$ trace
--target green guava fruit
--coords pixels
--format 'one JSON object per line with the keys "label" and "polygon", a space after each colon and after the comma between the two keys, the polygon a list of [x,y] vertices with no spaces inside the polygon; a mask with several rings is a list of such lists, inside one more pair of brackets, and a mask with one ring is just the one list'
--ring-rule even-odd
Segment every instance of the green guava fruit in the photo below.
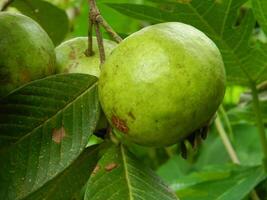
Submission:
{"label": "green guava fruit", "polygon": [[[56,53],[57,61],[57,69],[58,73],[83,73],[96,76],[97,77],[99,77],[100,73],[100,60],[99,53],[97,45],[97,42],[95,37],[93,37],[93,49],[94,55],[89,57],[87,57],[85,53],[88,47],[88,41],[87,37],[79,37],[72,39],[65,42],[60,45],[55,49]],[[115,42],[108,40],[104,40],[105,54],[108,56],[111,52],[117,45]]]}
{"label": "green guava fruit", "polygon": [[11,91],[20,86],[30,81],[42,78],[55,72],[55,55],[53,43],[45,31],[35,21],[28,17],[20,14],[15,14],[7,12],[1,12],[0,15],[0,97],[7,95]]}
{"label": "green guava fruit", "polygon": [[[77,37],[64,42],[55,49],[57,61],[56,60],[57,70],[58,73],[82,73],[91,75],[99,77],[100,73],[100,57],[98,49],[97,40],[94,36],[93,39],[93,50],[94,54],[88,58],[85,53],[88,47],[88,37]],[[109,40],[104,39],[103,44],[104,42],[105,54],[107,57],[111,52],[118,44],[114,42]],[[107,120],[102,111],[96,129],[96,131],[107,128],[108,124]]]}
{"label": "green guava fruit", "polygon": [[192,133],[206,126],[215,113],[223,99],[225,91],[226,79],[224,66],[220,52],[214,43],[203,33],[192,26],[176,22],[170,22],[149,26],[131,35],[118,45],[106,61],[103,66],[99,81],[99,97],[104,112],[109,122],[118,133],[130,141],[147,146],[166,146],[174,144],[182,140],[187,137]]}

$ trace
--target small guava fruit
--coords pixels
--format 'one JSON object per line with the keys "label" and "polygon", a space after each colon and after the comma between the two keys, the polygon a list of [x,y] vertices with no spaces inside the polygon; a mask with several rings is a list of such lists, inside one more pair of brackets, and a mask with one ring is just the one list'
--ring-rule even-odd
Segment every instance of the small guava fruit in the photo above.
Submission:
{"label": "small guava fruit", "polygon": [[41,28],[39,24],[27,16],[6,12],[1,12],[0,15],[0,97],[7,95],[11,91],[20,86],[30,81],[37,79],[42,78],[55,72],[55,55],[53,43],[45,31]]}
{"label": "small guava fruit", "polygon": [[210,120],[214,115],[224,96],[226,79],[224,66],[220,52],[214,43],[203,33],[192,26],[176,22],[171,22],[153,25],[145,28],[131,35],[127,38],[113,51],[104,64],[99,81],[99,96],[102,107],[105,114],[110,123],[117,132],[128,140],[142,145],[151,146],[166,146],[174,144],[182,140],[203,127],[206,127]]}
{"label": "small guava fruit", "polygon": [[[60,45],[55,49],[56,53],[57,61],[57,69],[58,73],[83,73],[96,76],[97,77],[99,77],[100,73],[100,58],[96,39],[97,38],[93,37],[93,49],[94,55],[90,56],[91,57],[86,56],[86,51],[88,47],[88,38],[86,37],[79,37],[68,40]],[[104,39],[105,54],[108,56],[111,52],[117,45],[115,42],[108,40]]]}
{"label": "small guava fruit", "polygon": [[[91,75],[99,77],[100,73],[100,57],[97,43],[97,39],[93,36],[93,50],[94,54],[91,56],[86,56],[86,51],[88,47],[88,37],[77,37],[66,41],[61,44],[55,49],[57,61],[56,62],[57,69],[57,73],[82,73]],[[106,127],[107,129],[108,124],[107,120],[102,111],[96,128],[96,132],[100,131],[102,135],[106,132]],[[108,56],[117,45],[115,42],[105,39],[103,41],[105,51],[105,55]]]}

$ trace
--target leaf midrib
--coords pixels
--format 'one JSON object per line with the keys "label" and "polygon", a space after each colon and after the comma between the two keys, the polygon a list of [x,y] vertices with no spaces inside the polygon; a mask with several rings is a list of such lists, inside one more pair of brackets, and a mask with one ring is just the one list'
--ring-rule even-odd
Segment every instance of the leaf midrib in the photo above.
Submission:
{"label": "leaf midrib", "polygon": [[130,177],[128,173],[127,161],[127,157],[124,150],[124,148],[121,144],[120,149],[121,147],[121,151],[123,163],[125,173],[125,177],[127,184],[129,192],[129,200],[134,200],[134,198],[132,192],[132,187],[130,181]]}

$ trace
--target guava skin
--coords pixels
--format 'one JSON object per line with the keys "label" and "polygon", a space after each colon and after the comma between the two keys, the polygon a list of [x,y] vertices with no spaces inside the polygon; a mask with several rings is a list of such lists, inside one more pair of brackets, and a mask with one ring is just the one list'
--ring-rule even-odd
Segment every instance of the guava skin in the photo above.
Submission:
{"label": "guava skin", "polygon": [[[72,39],[65,42],[60,45],[55,49],[56,53],[57,61],[57,69],[58,73],[83,73],[93,75],[97,77],[99,77],[100,73],[100,58],[96,39],[97,38],[93,37],[93,47],[94,55],[89,57],[85,56],[85,52],[88,47],[88,38],[86,37],[79,37]],[[104,40],[105,54],[108,56],[111,52],[117,45],[115,42],[108,40]]]}
{"label": "guava skin", "polygon": [[3,97],[16,88],[30,81],[39,79],[52,74],[55,72],[55,55],[53,43],[45,31],[40,26],[40,25],[30,18],[24,15],[5,12],[1,12],[0,15],[0,97]]}
{"label": "guava skin", "polygon": [[140,145],[151,146],[166,146],[174,144],[182,140],[189,135],[199,129],[206,126],[215,113],[223,99],[225,91],[226,78],[224,66],[220,52],[214,43],[203,33],[192,26],[176,22],[170,22],[149,26],[131,35],[127,38],[113,51],[104,64],[99,81],[99,97],[104,112],[108,120],[115,130],[121,134],[125,138]]}
{"label": "guava skin", "polygon": [[[82,73],[91,75],[99,77],[100,73],[100,57],[97,43],[97,39],[93,36],[93,50],[94,54],[88,58],[85,53],[88,47],[88,37],[77,37],[66,41],[61,44],[55,49],[57,61],[56,62],[57,73]],[[102,111],[96,128],[96,132],[103,131],[107,128],[108,124],[107,120]],[[114,42],[109,40],[104,39],[105,54],[107,57],[118,44]]]}

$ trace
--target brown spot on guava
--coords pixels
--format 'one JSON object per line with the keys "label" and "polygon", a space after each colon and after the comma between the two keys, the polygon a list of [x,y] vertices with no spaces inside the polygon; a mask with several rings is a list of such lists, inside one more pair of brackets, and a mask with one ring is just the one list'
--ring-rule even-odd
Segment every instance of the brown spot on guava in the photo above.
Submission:
{"label": "brown spot on guava", "polygon": [[96,165],[92,173],[92,175],[96,175],[97,172],[101,169],[100,165]]}
{"label": "brown spot on guava", "polygon": [[73,50],[69,52],[69,59],[73,60],[77,58],[76,57],[75,50],[74,52]]}
{"label": "brown spot on guava", "polygon": [[136,119],[132,112],[130,112],[132,111],[128,112],[128,116],[134,120]]}
{"label": "brown spot on guava", "polygon": [[46,73],[47,74],[52,74],[56,72],[54,71],[56,71],[54,66],[55,66],[54,58],[51,56],[49,60],[49,62],[47,66]]}
{"label": "brown spot on guava", "polygon": [[126,133],[130,130],[129,129],[126,124],[126,121],[123,120],[119,118],[114,115],[112,117],[112,122],[115,127],[120,131],[124,133]]}
{"label": "brown spot on guava", "polygon": [[26,83],[30,81],[31,79],[31,73],[26,69],[22,69],[20,72],[20,79],[22,83]]}
{"label": "brown spot on guava", "polygon": [[61,142],[66,135],[64,127],[59,128],[61,129],[53,129],[52,134],[52,140],[56,143],[58,144],[61,143]]}
{"label": "brown spot on guava", "polygon": [[72,68],[77,68],[79,66],[79,62],[75,62],[72,66]]}
{"label": "brown spot on guava", "polygon": [[69,68],[65,68],[63,71],[63,73],[69,73]]}
{"label": "brown spot on guava", "polygon": [[111,163],[105,166],[105,170],[109,172],[118,167],[118,164],[114,163]]}

